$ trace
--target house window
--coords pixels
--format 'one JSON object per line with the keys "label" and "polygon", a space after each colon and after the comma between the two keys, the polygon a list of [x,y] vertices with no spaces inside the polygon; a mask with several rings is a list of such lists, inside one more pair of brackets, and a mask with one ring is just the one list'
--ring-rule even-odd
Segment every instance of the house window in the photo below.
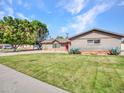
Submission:
{"label": "house window", "polygon": [[87,43],[91,45],[98,44],[100,44],[101,40],[100,42],[100,39],[95,39],[93,40],[87,40]]}
{"label": "house window", "polygon": [[93,44],[93,40],[87,40],[88,45],[89,44]]}
{"label": "house window", "polygon": [[60,44],[56,43],[54,43],[53,46],[53,48],[60,48]]}
{"label": "house window", "polygon": [[94,44],[100,44],[100,40],[94,40]]}

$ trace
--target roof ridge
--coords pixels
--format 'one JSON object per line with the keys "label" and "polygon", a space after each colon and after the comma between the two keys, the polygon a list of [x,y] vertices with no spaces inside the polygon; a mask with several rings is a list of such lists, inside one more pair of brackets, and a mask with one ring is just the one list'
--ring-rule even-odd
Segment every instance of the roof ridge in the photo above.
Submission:
{"label": "roof ridge", "polygon": [[97,31],[106,33],[116,35],[123,37],[124,37],[124,34],[114,32],[103,30],[105,29],[94,28],[92,29],[91,29],[87,31],[82,32],[69,38],[70,39],[71,39],[84,34],[92,31]]}

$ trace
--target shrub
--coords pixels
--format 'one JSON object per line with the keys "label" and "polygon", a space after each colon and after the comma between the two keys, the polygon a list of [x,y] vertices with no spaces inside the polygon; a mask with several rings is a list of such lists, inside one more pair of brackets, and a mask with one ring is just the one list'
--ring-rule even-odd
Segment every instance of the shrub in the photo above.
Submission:
{"label": "shrub", "polygon": [[71,50],[70,48],[69,54],[80,54],[81,53],[79,49],[77,48],[72,48]]}
{"label": "shrub", "polygon": [[110,54],[113,55],[119,55],[121,52],[120,48],[116,47],[118,48],[113,48],[110,50]]}

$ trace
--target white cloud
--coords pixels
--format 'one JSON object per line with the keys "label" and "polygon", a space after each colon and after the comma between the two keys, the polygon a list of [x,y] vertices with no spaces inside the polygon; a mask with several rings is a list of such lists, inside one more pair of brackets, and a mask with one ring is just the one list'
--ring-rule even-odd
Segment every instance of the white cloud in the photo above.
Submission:
{"label": "white cloud", "polygon": [[0,18],[2,18],[4,16],[14,16],[13,2],[13,0],[1,0],[0,3],[0,8],[1,6],[0,13]]}
{"label": "white cloud", "polygon": [[4,4],[4,1],[2,0],[0,0],[0,6]]}
{"label": "white cloud", "polygon": [[51,11],[47,11],[47,14],[52,14],[52,12]]}
{"label": "white cloud", "polygon": [[77,14],[81,12],[81,11],[85,6],[88,0],[63,0],[59,2],[57,6],[57,7],[61,7],[67,11],[73,14]]}
{"label": "white cloud", "polygon": [[18,5],[22,6],[27,9],[30,9],[31,8],[31,4],[28,2],[21,0],[19,0],[17,1]]}
{"label": "white cloud", "polygon": [[13,0],[8,0],[9,5],[12,6],[13,2]]}
{"label": "white cloud", "polygon": [[124,0],[120,2],[119,1],[118,6],[124,6]]}
{"label": "white cloud", "polygon": [[6,7],[6,9],[5,9],[7,13],[8,16],[14,16],[14,9],[11,7]]}
{"label": "white cloud", "polygon": [[29,3],[25,2],[24,5],[25,8],[30,9],[31,7],[31,5]]}
{"label": "white cloud", "polygon": [[62,27],[61,26],[60,31],[63,33],[67,32],[68,28],[66,27]]}
{"label": "white cloud", "polygon": [[0,2],[2,2],[2,4],[5,4],[9,6],[12,6],[13,2],[13,0],[1,0]]}
{"label": "white cloud", "polygon": [[31,16],[30,14],[30,17],[27,18],[31,20],[35,20],[39,19],[36,15],[32,14]]}
{"label": "white cloud", "polygon": [[23,1],[21,0],[17,0],[17,3],[20,5],[24,4],[23,3]]}
{"label": "white cloud", "polygon": [[[0,6],[1,7],[0,14],[0,18],[3,18],[3,16],[9,16],[18,17],[24,19],[28,19],[25,15],[19,12],[14,11],[14,10],[13,6],[14,8],[13,4],[13,0],[5,0],[7,1],[1,0],[0,3],[1,3]],[[24,2],[20,2],[23,0],[19,0],[18,3],[20,3],[20,4]],[[28,5],[25,5],[25,7],[28,7]]]}
{"label": "white cloud", "polygon": [[6,13],[4,11],[0,11],[0,15],[4,15]]}
{"label": "white cloud", "polygon": [[28,19],[25,15],[19,12],[18,13],[17,11],[16,16],[22,19]]}
{"label": "white cloud", "polygon": [[82,31],[87,27],[95,22],[97,16],[105,12],[106,11],[107,11],[113,6],[114,2],[113,3],[107,2],[101,2],[99,3],[92,8],[86,12],[82,14],[78,15],[74,17],[74,21],[66,26],[61,28],[67,29],[65,30],[67,31],[71,29],[77,32],[78,33]]}
{"label": "white cloud", "polygon": [[42,11],[42,9],[46,10],[47,7],[46,6],[44,2],[42,1],[44,0],[36,0],[37,8],[41,9]]}
{"label": "white cloud", "polygon": [[0,11],[0,19],[4,17],[5,13],[4,11]]}

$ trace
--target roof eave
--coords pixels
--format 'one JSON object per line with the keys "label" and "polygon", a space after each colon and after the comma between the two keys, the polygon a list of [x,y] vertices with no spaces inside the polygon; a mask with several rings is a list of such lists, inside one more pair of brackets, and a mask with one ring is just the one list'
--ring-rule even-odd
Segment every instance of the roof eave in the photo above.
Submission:
{"label": "roof eave", "polygon": [[110,34],[123,38],[124,38],[124,35],[118,34],[113,32],[107,31],[100,29],[98,29],[94,28],[94,29],[89,30],[85,32],[75,35],[69,38],[69,40],[72,40],[80,36],[93,31],[98,31]]}

